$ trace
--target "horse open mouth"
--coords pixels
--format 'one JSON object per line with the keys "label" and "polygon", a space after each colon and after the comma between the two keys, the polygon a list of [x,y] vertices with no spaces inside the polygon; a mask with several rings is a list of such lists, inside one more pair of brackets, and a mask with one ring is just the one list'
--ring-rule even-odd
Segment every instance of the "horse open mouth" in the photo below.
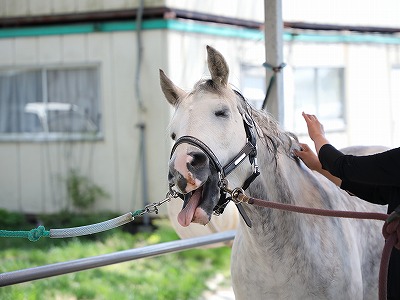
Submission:
{"label": "horse open mouth", "polygon": [[184,203],[183,208],[178,215],[178,221],[180,225],[186,227],[192,222],[199,223],[204,225],[209,222],[209,218],[206,212],[201,208],[199,206],[202,201],[203,191],[203,186],[202,186],[192,192],[185,194]]}
{"label": "horse open mouth", "polygon": [[177,218],[180,225],[184,227],[189,226],[191,222],[200,224],[205,225],[210,221],[212,213],[214,208],[218,202],[220,192],[218,182],[219,178],[216,173],[208,177],[205,183],[195,190],[186,194],[185,193],[183,207]]}

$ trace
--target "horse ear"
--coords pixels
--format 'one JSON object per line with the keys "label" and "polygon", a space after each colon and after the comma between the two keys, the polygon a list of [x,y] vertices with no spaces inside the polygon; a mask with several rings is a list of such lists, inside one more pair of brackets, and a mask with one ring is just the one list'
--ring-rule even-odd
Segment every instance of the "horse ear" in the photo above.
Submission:
{"label": "horse ear", "polygon": [[178,87],[166,76],[164,72],[161,69],[159,70],[160,74],[160,82],[161,88],[167,100],[171,105],[176,106],[180,101],[180,100],[184,98],[186,94],[186,92]]}
{"label": "horse ear", "polygon": [[221,53],[216,50],[212,47],[207,45],[208,61],[208,67],[211,74],[211,77],[214,82],[221,84],[226,87],[228,83],[229,72],[229,68],[224,58]]}

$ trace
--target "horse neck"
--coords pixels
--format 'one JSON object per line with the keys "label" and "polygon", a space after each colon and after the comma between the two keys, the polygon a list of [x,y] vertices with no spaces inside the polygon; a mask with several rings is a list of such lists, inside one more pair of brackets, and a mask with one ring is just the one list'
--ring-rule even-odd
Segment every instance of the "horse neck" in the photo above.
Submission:
{"label": "horse neck", "polygon": [[249,191],[252,195],[251,196],[271,201],[281,202],[291,204],[296,204],[297,201],[295,195],[300,191],[302,186],[304,183],[301,172],[297,163],[285,153],[279,151],[274,158],[268,157],[259,151],[260,179],[254,184],[256,185],[250,187]]}
{"label": "horse neck", "polygon": [[[247,192],[252,197],[271,201],[310,207],[322,207],[326,205],[321,202],[326,201],[326,193],[311,171],[290,155],[290,149],[285,150],[279,146],[277,153],[273,155],[269,152],[260,149],[266,149],[265,145],[259,145],[259,156],[260,176],[249,188]],[[270,234],[276,235],[276,228],[280,228],[285,232],[285,236],[301,236],[301,225],[309,218],[299,214],[287,212],[275,209],[270,209],[249,205],[246,208],[255,230],[251,230],[252,234],[261,235],[268,239]]]}

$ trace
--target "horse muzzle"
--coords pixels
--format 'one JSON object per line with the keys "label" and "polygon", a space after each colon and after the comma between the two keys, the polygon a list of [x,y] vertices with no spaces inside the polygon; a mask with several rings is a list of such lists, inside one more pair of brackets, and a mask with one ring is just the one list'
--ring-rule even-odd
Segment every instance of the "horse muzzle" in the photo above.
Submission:
{"label": "horse muzzle", "polygon": [[170,183],[176,186],[181,192],[185,194],[198,189],[201,185],[205,183],[211,172],[209,165],[209,159],[206,154],[200,151],[192,150],[187,147],[187,153],[177,153],[171,157],[169,165],[169,173],[168,178]]}
{"label": "horse muzzle", "polygon": [[182,192],[183,206],[182,210],[178,215],[178,222],[183,226],[188,226],[191,222],[205,225],[209,222],[213,209],[218,201],[219,195],[219,178],[218,173],[210,162],[208,155],[193,145],[184,144],[179,147],[176,147],[172,153],[169,165],[169,173],[168,177],[171,186],[174,186]]}

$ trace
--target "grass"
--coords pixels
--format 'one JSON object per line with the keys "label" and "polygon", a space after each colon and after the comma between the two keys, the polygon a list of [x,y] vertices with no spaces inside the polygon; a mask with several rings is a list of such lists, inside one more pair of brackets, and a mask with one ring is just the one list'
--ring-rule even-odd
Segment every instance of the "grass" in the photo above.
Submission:
{"label": "grass", "polygon": [[[199,299],[201,295],[207,288],[206,281],[218,274],[222,274],[229,279],[230,248],[226,247],[209,249],[195,249],[122,263],[108,266],[0,288],[0,299],[6,300],[67,299],[158,299]],[[0,261],[0,273],[5,272],[114,252],[170,241],[179,239],[166,218],[153,221],[157,228],[152,232],[143,232],[132,234],[119,228],[87,237],[63,239],[55,239],[43,238],[36,242],[31,242],[26,239],[10,238],[1,238]],[[93,216],[89,219],[68,215],[42,217],[47,228],[59,228],[89,224],[108,219],[115,216],[110,214]],[[23,230],[35,227],[25,221],[21,216],[0,211],[0,229],[19,229]]]}

